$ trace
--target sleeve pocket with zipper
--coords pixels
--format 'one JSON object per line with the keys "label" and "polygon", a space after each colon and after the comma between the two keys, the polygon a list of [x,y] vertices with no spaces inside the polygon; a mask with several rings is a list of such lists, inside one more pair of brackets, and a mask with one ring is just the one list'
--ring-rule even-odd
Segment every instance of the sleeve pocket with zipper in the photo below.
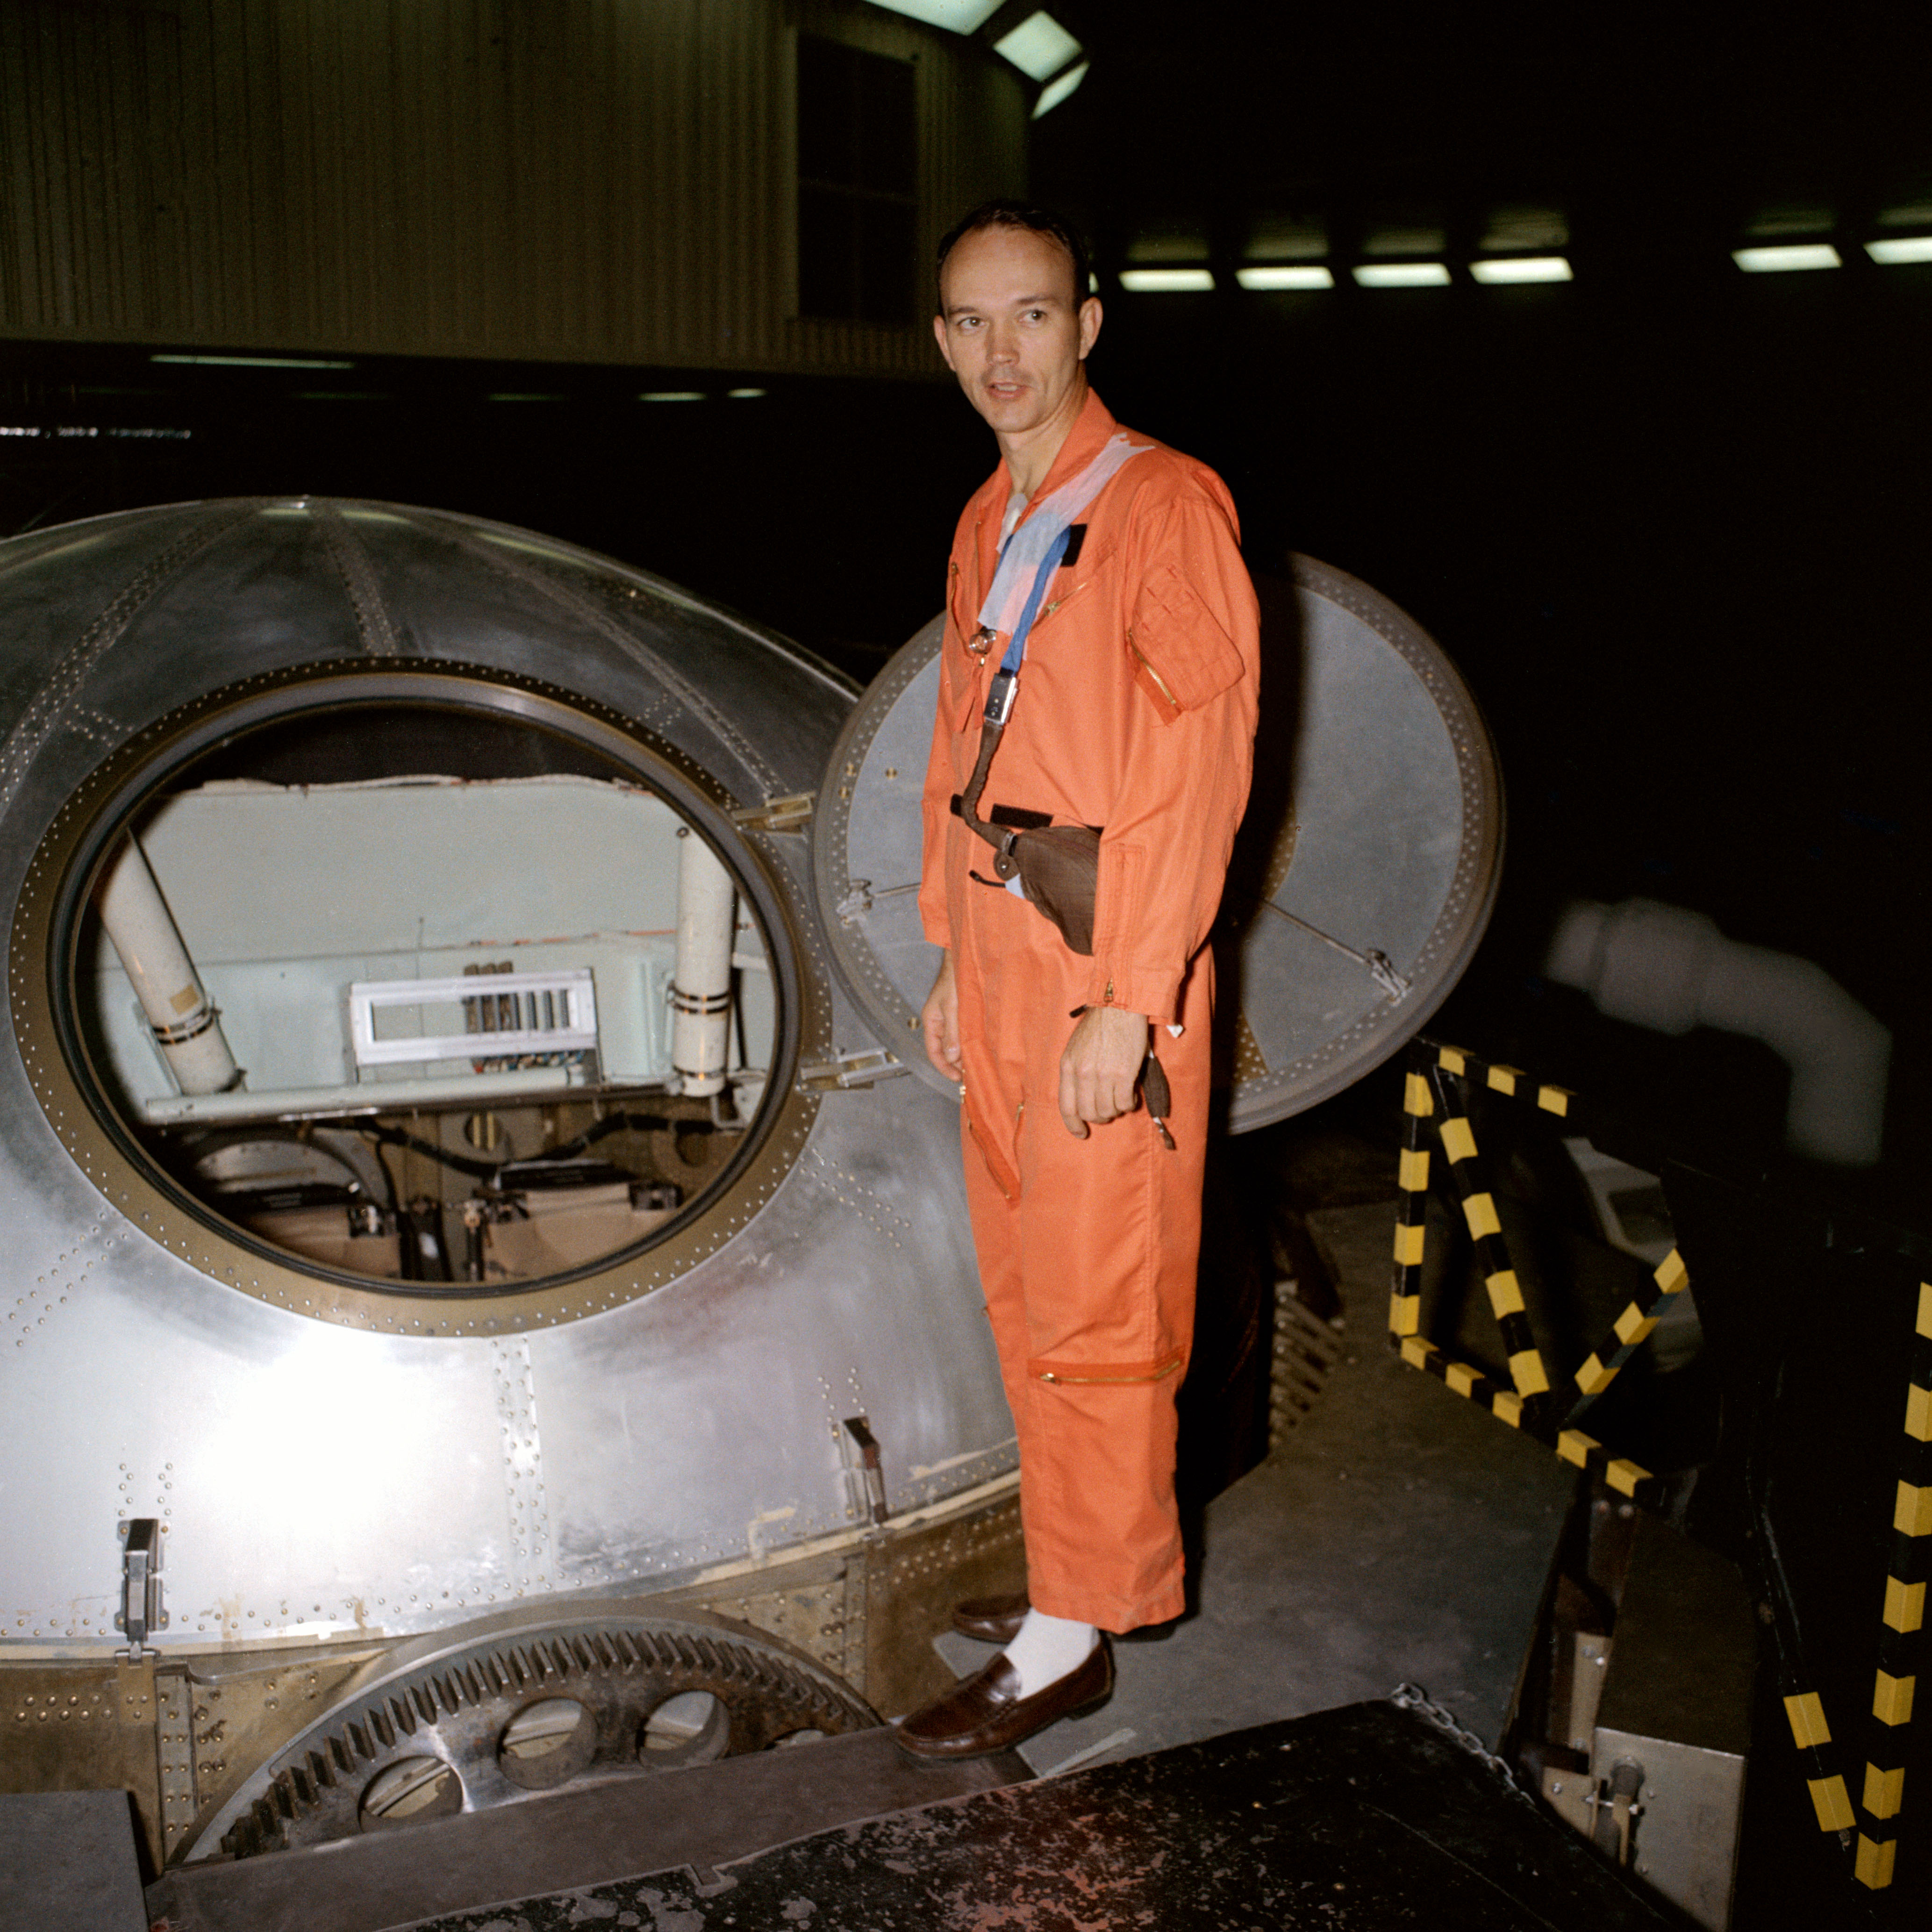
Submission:
{"label": "sleeve pocket with zipper", "polygon": [[1127,638],[1136,682],[1153,700],[1163,718],[1170,722],[1185,712],[1198,709],[1234,685],[1244,674],[1244,662],[1232,639],[1180,569],[1172,562],[1162,562],[1149,574],[1142,587]]}

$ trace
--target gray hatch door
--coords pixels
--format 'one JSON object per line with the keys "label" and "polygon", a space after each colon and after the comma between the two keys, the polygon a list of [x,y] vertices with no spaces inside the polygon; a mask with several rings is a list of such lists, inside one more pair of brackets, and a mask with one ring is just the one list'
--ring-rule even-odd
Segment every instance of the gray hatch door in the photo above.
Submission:
{"label": "gray hatch door", "polygon": [[[1216,926],[1222,1062],[1232,1083],[1230,1126],[1241,1132],[1294,1114],[1338,1092],[1399,1050],[1440,1005],[1468,964],[1486,925],[1499,878],[1503,839],[1502,794],[1490,740],[1467,688],[1439,647],[1395,605],[1346,573],[1297,556],[1289,581],[1257,580],[1263,610],[1263,692],[1252,790]],[[946,1088],[919,1049],[916,1017],[938,964],[919,922],[920,796],[931,739],[944,620],[934,619],[893,657],[854,709],[832,755],[814,823],[815,891],[840,977],[880,1041],[934,1088]]]}

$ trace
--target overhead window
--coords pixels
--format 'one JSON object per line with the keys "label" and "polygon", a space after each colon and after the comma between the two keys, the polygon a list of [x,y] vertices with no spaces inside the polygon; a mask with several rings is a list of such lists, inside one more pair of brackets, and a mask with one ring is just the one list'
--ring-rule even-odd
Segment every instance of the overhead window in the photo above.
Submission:
{"label": "overhead window", "polygon": [[916,320],[916,122],[913,64],[802,34],[798,40],[798,286],[801,315],[827,320],[902,326]]}

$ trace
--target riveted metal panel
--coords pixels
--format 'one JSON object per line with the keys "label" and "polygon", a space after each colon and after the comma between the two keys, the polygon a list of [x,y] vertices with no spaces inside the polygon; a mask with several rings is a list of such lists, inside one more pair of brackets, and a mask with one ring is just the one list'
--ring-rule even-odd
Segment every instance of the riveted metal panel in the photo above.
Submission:
{"label": "riveted metal panel", "polygon": [[118,1520],[151,1515],[164,1525],[165,1652],[427,1631],[514,1604],[678,1580],[855,1540],[870,1531],[842,1420],[864,1413],[882,1444],[894,1512],[946,1504],[1010,1472],[1011,1429],[974,1288],[952,1109],[907,1078],[824,1094],[778,1080],[740,1166],[654,1246],[498,1295],[410,1296],[276,1260],[170,1189],[134,1140],[100,1115],[58,1017],[62,902],[97,841],[175,753],[338,690],[404,699],[425,690],[647,753],[667,796],[722,848],[757,905],[793,1015],[783,1066],[820,1062],[864,1041],[816,933],[804,834],[737,826],[731,814],[813,788],[852,694],[826,668],[662,582],[524,532],[394,506],[292,500],[195,506],[110,518],[0,545],[0,902],[12,908],[0,1045],[0,1454],[10,1471],[0,1526],[0,1654],[100,1657],[112,1649]]}

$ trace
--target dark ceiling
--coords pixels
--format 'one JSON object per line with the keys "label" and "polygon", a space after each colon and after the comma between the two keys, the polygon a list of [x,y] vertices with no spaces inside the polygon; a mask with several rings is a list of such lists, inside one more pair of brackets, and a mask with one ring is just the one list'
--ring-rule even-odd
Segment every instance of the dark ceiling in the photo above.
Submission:
{"label": "dark ceiling", "polygon": [[1906,5],[1768,11],[1734,7],[1327,8],[1067,0],[1063,9],[1094,53],[1083,87],[1036,128],[1035,184],[1075,204],[1106,247],[1120,248],[1152,216],[1199,224],[1221,253],[1238,252],[1250,217],[1305,211],[1327,217],[1342,252],[1376,220],[1441,220],[1455,242],[1474,242],[1498,204],[1547,200],[1567,212],[1579,254],[1662,256],[1730,247],[1769,206],[1815,204],[1858,237],[1884,206],[1932,196],[1932,18]]}

